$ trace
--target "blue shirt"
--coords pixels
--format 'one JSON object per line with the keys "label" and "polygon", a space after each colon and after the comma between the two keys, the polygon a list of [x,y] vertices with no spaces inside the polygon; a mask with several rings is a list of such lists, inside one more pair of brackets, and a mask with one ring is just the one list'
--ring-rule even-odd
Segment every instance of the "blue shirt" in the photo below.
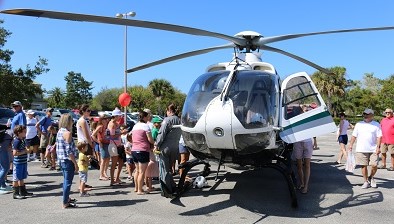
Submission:
{"label": "blue shirt", "polygon": [[40,128],[41,132],[46,133],[47,133],[48,127],[52,125],[52,120],[48,115],[40,119],[39,123],[38,121]]}
{"label": "blue shirt", "polygon": [[16,113],[12,120],[11,125],[11,130],[13,130],[16,125],[21,125],[26,126],[27,123],[26,118],[26,117],[23,111],[22,110],[17,112]]}
{"label": "blue shirt", "polygon": [[[14,138],[14,140],[12,144],[13,146],[13,150],[19,152],[25,150],[25,141],[21,139],[17,138]],[[16,165],[27,163],[27,154],[25,153],[26,154],[15,156],[14,155],[13,162]]]}

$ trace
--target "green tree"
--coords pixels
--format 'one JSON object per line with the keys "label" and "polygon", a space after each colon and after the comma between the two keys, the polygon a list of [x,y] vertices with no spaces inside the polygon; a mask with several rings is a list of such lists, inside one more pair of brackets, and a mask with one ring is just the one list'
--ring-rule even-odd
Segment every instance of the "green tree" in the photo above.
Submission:
{"label": "green tree", "polygon": [[92,99],[92,95],[91,90],[93,89],[92,84],[94,82],[89,82],[85,80],[81,73],[75,73],[72,71],[68,73],[69,74],[65,77],[66,85],[66,92],[65,101],[66,107],[70,108],[74,108],[78,106],[79,105],[86,103],[86,104],[90,104]]}
{"label": "green tree", "polygon": [[50,107],[55,107],[62,108],[66,107],[65,102],[65,93],[61,88],[57,87],[56,87],[49,91],[48,92],[49,96],[47,99],[49,108]]}
{"label": "green tree", "polygon": [[[28,64],[24,70],[20,68],[14,71],[10,64],[11,58],[14,52],[12,50],[4,49],[5,44],[12,33],[0,26],[0,78],[1,82],[0,89],[0,104],[8,105],[15,100],[19,100],[28,106],[37,95],[42,95],[43,91],[42,92],[41,86],[34,82],[34,80],[37,76],[50,71],[47,67],[47,60],[40,57],[32,69]],[[0,19],[0,24],[4,23]]]}
{"label": "green tree", "polygon": [[107,110],[114,110],[115,107],[120,107],[118,100],[119,95],[123,92],[123,88],[113,88],[109,89],[106,87],[104,87],[93,98],[91,106],[93,109],[106,111]]}
{"label": "green tree", "polygon": [[[156,100],[156,106],[158,115],[159,114],[164,114],[164,111],[162,111],[163,106],[163,102],[161,102],[162,98],[165,97],[171,96],[174,94],[175,90],[173,86],[172,86],[170,82],[164,79],[155,79],[151,81],[150,81],[148,86]],[[164,105],[164,108],[166,108],[166,105]]]}
{"label": "green tree", "polygon": [[335,96],[344,96],[346,87],[348,83],[345,77],[346,69],[343,67],[333,67],[328,69],[334,74],[328,75],[319,71],[315,72],[311,77],[318,90],[323,97],[325,101],[330,112],[336,116],[337,111],[332,106],[336,104],[335,100],[337,101],[341,99]]}

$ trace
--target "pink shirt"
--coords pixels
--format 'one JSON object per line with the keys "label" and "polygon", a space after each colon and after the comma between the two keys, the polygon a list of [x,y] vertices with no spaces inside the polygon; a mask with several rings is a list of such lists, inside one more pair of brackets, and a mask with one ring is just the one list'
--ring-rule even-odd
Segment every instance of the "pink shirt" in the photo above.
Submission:
{"label": "pink shirt", "polygon": [[381,120],[382,138],[381,144],[382,143],[391,144],[394,144],[394,117],[388,118],[386,117]]}
{"label": "pink shirt", "polygon": [[150,151],[151,149],[150,143],[147,137],[147,133],[149,133],[150,135],[151,131],[149,125],[145,123],[139,122],[136,124],[135,124],[132,130],[132,151]]}

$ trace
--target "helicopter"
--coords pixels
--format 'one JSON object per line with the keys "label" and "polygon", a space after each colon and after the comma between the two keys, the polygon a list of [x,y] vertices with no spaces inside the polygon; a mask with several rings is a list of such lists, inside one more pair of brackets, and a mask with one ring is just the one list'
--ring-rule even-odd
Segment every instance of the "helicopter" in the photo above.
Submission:
{"label": "helicopter", "polygon": [[[263,168],[268,167],[276,169],[285,177],[291,197],[291,206],[297,207],[297,200],[294,183],[294,176],[291,170],[291,159],[292,143],[336,131],[336,126],[322,97],[308,74],[304,72],[295,73],[281,80],[273,64],[261,61],[262,51],[269,51],[281,54],[299,61],[329,75],[330,71],[306,59],[280,49],[267,45],[271,43],[309,36],[351,32],[390,30],[394,27],[380,27],[338,30],[284,35],[265,37],[255,31],[244,31],[233,36],[185,26],[131,19],[125,20],[110,17],[54,11],[31,9],[11,9],[0,11],[0,13],[25,16],[40,17],[54,19],[100,23],[153,29],[207,37],[219,38],[231,42],[226,44],[193,51],[169,57],[126,70],[130,73],[165,63],[222,49],[234,49],[232,61],[219,63],[209,66],[204,74],[198,77],[191,86],[182,109],[181,126],[182,135],[186,145],[195,158],[178,166],[184,170],[178,184],[178,196],[186,190],[185,178],[188,172],[195,166],[203,164],[204,168],[202,176],[207,176],[210,172],[210,166],[209,161],[216,161],[219,165],[216,174],[216,179],[221,165],[230,163],[249,168]],[[304,112],[300,109],[302,105],[309,105],[311,109]],[[171,192],[167,192],[164,184],[164,195],[171,197]]]}

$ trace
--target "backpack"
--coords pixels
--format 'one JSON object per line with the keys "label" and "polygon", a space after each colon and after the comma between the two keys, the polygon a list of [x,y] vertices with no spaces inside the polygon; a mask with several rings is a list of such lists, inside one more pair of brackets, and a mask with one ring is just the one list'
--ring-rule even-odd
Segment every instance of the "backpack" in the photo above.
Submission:
{"label": "backpack", "polygon": [[6,132],[5,128],[4,130],[0,130],[0,142],[3,142],[4,137],[6,133]]}

